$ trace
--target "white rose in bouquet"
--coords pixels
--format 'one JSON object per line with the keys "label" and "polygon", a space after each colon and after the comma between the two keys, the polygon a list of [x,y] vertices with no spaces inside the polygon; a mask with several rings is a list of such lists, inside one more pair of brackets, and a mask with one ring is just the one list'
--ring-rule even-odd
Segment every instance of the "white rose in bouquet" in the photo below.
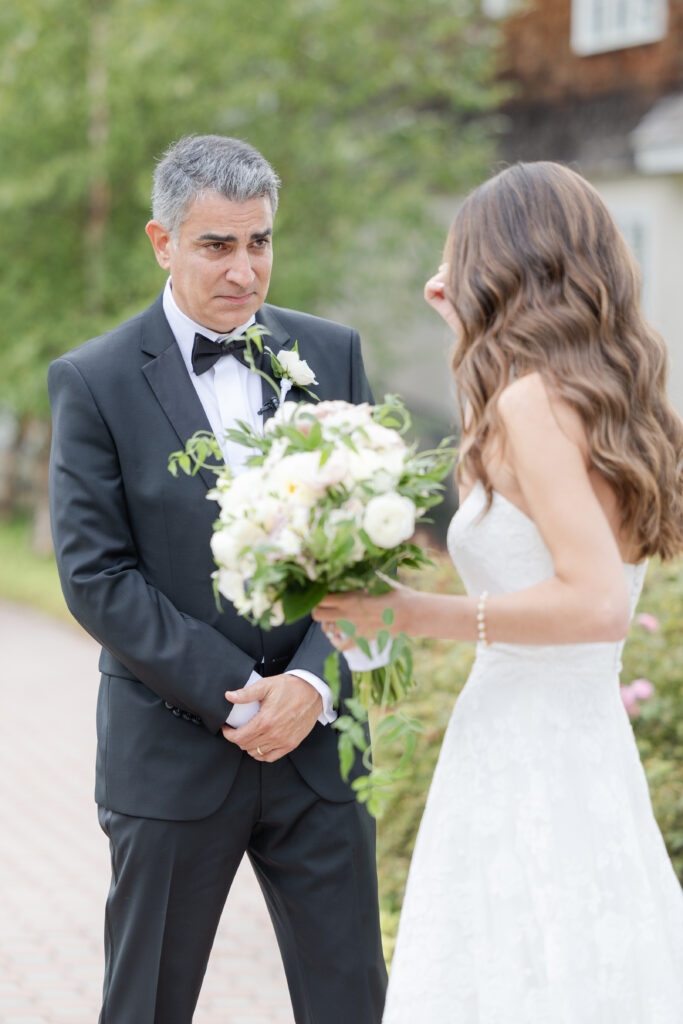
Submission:
{"label": "white rose in bouquet", "polygon": [[410,538],[414,532],[416,509],[414,504],[410,499],[395,492],[390,492],[372,497],[366,506],[363,525],[372,543],[379,547],[389,549],[397,546]]}

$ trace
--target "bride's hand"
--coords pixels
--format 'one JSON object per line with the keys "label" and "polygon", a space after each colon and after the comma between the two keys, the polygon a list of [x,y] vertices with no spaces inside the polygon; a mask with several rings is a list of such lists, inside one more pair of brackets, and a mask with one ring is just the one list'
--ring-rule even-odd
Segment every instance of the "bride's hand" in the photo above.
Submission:
{"label": "bride's hand", "polygon": [[[355,640],[343,633],[334,620],[320,620],[322,629],[330,643],[335,649],[341,652],[348,651],[355,647]],[[312,616],[316,618],[315,611]]]}
{"label": "bride's hand", "polygon": [[443,263],[436,274],[427,281],[424,290],[425,299],[447,323],[455,333],[459,333],[459,320],[452,304],[445,294],[446,279],[449,269],[449,263]]}
{"label": "bride's hand", "polygon": [[388,607],[394,611],[395,616],[393,625],[389,628],[390,632],[397,633],[401,631],[400,615],[405,597],[401,589],[387,594],[371,596],[361,591],[327,595],[312,613],[313,620],[321,622],[330,642],[339,650],[348,649],[355,645],[355,641],[345,636],[336,625],[338,620],[343,619],[350,621],[356,626],[358,636],[368,639],[373,638],[380,631],[388,628],[381,617]]}

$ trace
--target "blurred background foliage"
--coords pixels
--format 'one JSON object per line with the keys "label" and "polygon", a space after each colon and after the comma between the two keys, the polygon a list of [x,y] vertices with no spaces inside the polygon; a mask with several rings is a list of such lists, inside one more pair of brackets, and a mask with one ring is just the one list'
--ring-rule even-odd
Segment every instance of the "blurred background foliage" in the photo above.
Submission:
{"label": "blurred background foliage", "polygon": [[481,119],[501,98],[494,80],[496,29],[479,14],[476,0],[381,0],[369,6],[362,0],[231,0],[230,6],[216,0],[10,0],[0,7],[0,207],[7,258],[1,284],[3,367],[0,396],[18,412],[48,416],[44,374],[51,358],[149,304],[164,283],[142,228],[148,219],[152,168],[169,143],[185,133],[222,133],[246,139],[264,152],[284,181],[277,224],[275,269],[269,298],[275,303],[324,313],[338,296],[353,291],[353,268],[370,247],[376,266],[384,255],[408,248],[406,231],[431,238],[435,253],[443,240],[443,225],[435,223],[428,201],[436,193],[454,194],[475,183],[490,167],[495,120]]}

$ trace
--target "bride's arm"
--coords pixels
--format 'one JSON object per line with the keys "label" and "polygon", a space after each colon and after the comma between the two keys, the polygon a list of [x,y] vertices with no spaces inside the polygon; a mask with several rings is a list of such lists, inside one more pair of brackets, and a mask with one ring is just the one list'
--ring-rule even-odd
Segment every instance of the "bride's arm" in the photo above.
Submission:
{"label": "bride's arm", "polygon": [[[629,597],[621,556],[607,519],[590,483],[580,424],[566,405],[563,410],[563,430],[559,425],[541,377],[533,374],[517,380],[502,395],[498,407],[506,435],[505,457],[516,478],[530,514],[553,558],[554,576],[532,587],[507,595],[490,595],[486,602],[486,631],[489,642],[544,644],[619,640],[627,634],[630,616]],[[313,613],[319,621],[347,619],[355,623],[360,635],[371,636],[382,628],[381,613],[388,606],[395,611],[394,633],[402,630],[411,635],[463,640],[477,640],[477,596],[438,595],[403,589],[376,598],[360,594],[329,595]]]}

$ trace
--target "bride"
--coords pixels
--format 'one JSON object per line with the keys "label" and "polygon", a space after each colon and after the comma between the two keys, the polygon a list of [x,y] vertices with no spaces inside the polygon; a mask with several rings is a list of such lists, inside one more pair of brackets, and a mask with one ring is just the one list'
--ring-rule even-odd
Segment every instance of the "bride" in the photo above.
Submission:
{"label": "bride", "polygon": [[359,593],[328,596],[314,612],[338,647],[345,647],[335,620],[350,619],[366,637],[382,628],[381,613],[388,604],[395,610],[395,628],[414,635],[478,641],[475,664],[448,726],[415,848],[399,930],[384,1019],[385,1024],[679,1024],[683,1019],[683,897],[651,810],[646,782],[619,689],[620,654],[651,555],[671,558],[683,549],[682,424],[665,398],[665,347],[639,313],[639,276],[623,239],[596,191],[581,176],[558,164],[540,162],[509,167],[474,191],[459,212],[447,241],[445,261],[424,294],[457,335],[452,365],[465,413],[460,465],[461,503],[449,529],[448,547],[469,595],[438,595],[402,588],[378,598]]}

